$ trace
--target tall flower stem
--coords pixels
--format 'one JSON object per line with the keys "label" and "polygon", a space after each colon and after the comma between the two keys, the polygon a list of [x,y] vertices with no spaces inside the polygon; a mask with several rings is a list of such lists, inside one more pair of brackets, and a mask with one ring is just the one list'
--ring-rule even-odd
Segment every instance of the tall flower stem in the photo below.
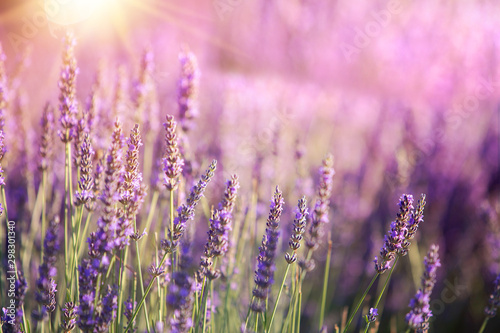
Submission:
{"label": "tall flower stem", "polygon": [[121,331],[123,328],[123,321],[124,319],[122,313],[123,296],[125,280],[125,276],[126,272],[125,270],[128,257],[128,247],[124,247],[126,248],[121,251],[121,260],[119,280],[119,284],[118,305],[118,312],[117,318],[119,318],[119,326],[116,327],[117,332]]}
{"label": "tall flower stem", "polygon": [[280,298],[289,270],[291,264],[289,263],[287,263],[287,265],[282,282],[277,296],[269,324],[267,328],[267,331],[270,332],[273,322],[277,308]]}
{"label": "tall flower stem", "polygon": [[[485,317],[485,319],[484,319],[482,324],[478,332],[479,333],[483,333],[487,325],[488,321],[491,318],[489,317]],[[410,330],[408,327],[408,331]]]}
{"label": "tall flower stem", "polygon": [[[377,309],[379,304],[386,289],[388,285],[399,258],[399,256],[397,256],[394,261],[387,278],[381,291],[380,292],[375,304],[374,304],[373,308]],[[364,332],[367,333],[371,323],[370,321],[369,321],[366,326]]]}
{"label": "tall flower stem", "polygon": [[[65,143],[65,191],[64,202],[65,200],[64,209],[64,249],[65,267],[66,289],[69,290],[69,286],[68,257],[68,241],[67,237],[68,233],[68,215],[69,205],[68,203],[69,191],[70,166],[69,168],[71,157],[71,145],[69,141]],[[65,130],[68,132],[70,130]]]}
{"label": "tall flower stem", "polygon": [[328,252],[325,267],[324,279],[323,284],[323,290],[321,304],[321,309],[320,313],[319,326],[318,330],[320,331],[323,325],[324,319],[326,296],[327,291],[329,274],[330,268],[330,262],[331,258],[332,246],[331,235],[329,234],[328,248]]}
{"label": "tall flower stem", "polygon": [[376,280],[380,274],[376,273],[373,277],[370,283],[364,292],[357,304],[354,310],[351,314],[349,318],[343,331],[343,333],[347,332],[348,329],[361,305],[366,297],[367,294]]}
{"label": "tall flower stem", "polygon": [[[43,244],[46,230],[46,201],[47,181],[47,170],[43,170],[42,173],[42,190],[41,188],[42,194],[42,206],[41,227],[42,231],[41,236],[41,244]],[[42,245],[41,250],[41,258],[43,258],[43,252],[44,250]]]}
{"label": "tall flower stem", "polygon": [[[135,243],[136,251],[138,275],[139,275],[139,282],[141,291],[141,295],[144,299],[146,294],[147,293],[145,293],[143,280],[141,264],[141,258],[139,246],[137,240]],[[147,327],[147,331],[150,332],[151,331],[147,307],[144,307],[144,313]],[[132,318],[130,321],[129,319],[129,324],[133,322]],[[134,223],[135,228],[137,231],[137,228],[135,222]]]}
{"label": "tall flower stem", "polygon": [[[151,280],[146,289],[132,316],[129,321],[129,323],[125,329],[125,333],[129,331],[131,328],[132,324],[135,319],[145,300],[149,292],[157,277],[158,276],[154,276]],[[158,266],[159,267],[161,267],[166,259],[168,253],[165,253],[162,258]]]}

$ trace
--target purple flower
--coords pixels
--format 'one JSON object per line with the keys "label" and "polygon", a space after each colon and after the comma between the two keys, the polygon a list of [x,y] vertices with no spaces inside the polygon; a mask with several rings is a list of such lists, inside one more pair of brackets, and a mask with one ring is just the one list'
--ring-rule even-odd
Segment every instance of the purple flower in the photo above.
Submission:
{"label": "purple flower", "polygon": [[93,189],[94,183],[92,167],[92,160],[94,155],[94,151],[91,146],[90,137],[87,132],[80,148],[80,179],[78,182],[79,191],[76,192],[75,197],[75,205],[78,206],[83,205],[88,206],[92,210],[95,199]]}
{"label": "purple flower", "polygon": [[42,130],[41,141],[40,145],[39,152],[41,158],[39,166],[39,170],[43,171],[48,169],[52,159],[53,153],[53,147],[54,143],[53,139],[54,133],[54,112],[52,107],[48,102],[45,106],[41,122]]}
{"label": "purple flower", "polygon": [[116,243],[116,232],[118,228],[117,210],[116,205],[119,198],[117,190],[118,180],[121,170],[121,155],[122,131],[120,122],[117,118],[115,122],[115,126],[112,137],[112,142],[107,154],[105,172],[103,193],[100,198],[104,205],[104,214],[97,220],[98,230],[88,239],[89,247],[89,255],[96,257],[101,256],[111,251],[114,247]]}
{"label": "purple flower", "polygon": [[129,138],[127,142],[128,148],[123,172],[120,176],[120,180],[119,182],[120,186],[119,190],[120,194],[120,202],[126,205],[130,204],[132,200],[133,202],[134,192],[141,187],[140,186],[142,179],[142,175],[139,171],[139,148],[143,145],[139,129],[139,125],[137,123],[132,130]]}
{"label": "purple flower", "polygon": [[200,73],[198,66],[197,60],[194,54],[190,52],[182,52],[179,54],[179,58],[181,65],[181,75],[178,84],[178,92],[177,101],[179,109],[179,117],[182,127],[185,132],[191,127],[191,120],[198,116],[198,110],[197,99]]}
{"label": "purple flower", "polygon": [[96,295],[95,294],[98,272],[95,266],[99,267],[99,263],[94,263],[95,260],[84,259],[79,267],[79,304],[77,312],[78,316],[78,327],[85,332],[93,332],[95,324],[94,313],[94,303]]}
{"label": "purple flower", "polygon": [[96,315],[95,325],[94,329],[94,333],[103,333],[107,332],[110,324],[112,320],[116,319],[116,313],[118,296],[118,292],[116,287],[112,287],[108,286],[106,294],[102,299],[101,303],[100,310]]}
{"label": "purple flower", "polygon": [[267,226],[265,235],[263,237],[262,244],[259,248],[259,253],[257,267],[254,280],[256,285],[253,291],[253,299],[250,307],[253,312],[261,312],[265,311],[267,298],[270,292],[271,287],[274,282],[274,276],[275,264],[274,264],[277,245],[280,233],[279,228],[280,217],[283,210],[284,201],[282,197],[282,192],[276,187],[267,221]]}
{"label": "purple flower", "polygon": [[375,322],[378,315],[378,310],[375,308],[370,308],[369,312],[366,318],[368,322]]}
{"label": "purple flower", "polygon": [[183,170],[184,160],[181,158],[178,146],[178,141],[176,131],[176,123],[173,116],[167,115],[166,120],[168,121],[163,124],[165,128],[166,132],[165,136],[166,150],[163,159],[163,170],[165,174],[165,180],[164,184],[169,191],[174,191],[177,187],[179,182],[179,178]]}
{"label": "purple flower", "polygon": [[169,230],[170,239],[163,242],[162,247],[169,251],[175,246],[184,233],[187,221],[194,219],[195,208],[202,196],[207,186],[214,174],[217,162],[215,159],[198,182],[192,189],[186,203],[177,208],[177,216],[174,220],[174,228],[173,233]]}
{"label": "purple flower", "polygon": [[[128,319],[129,323],[137,306],[137,302],[131,300],[133,299],[129,298],[124,302],[124,314],[127,319]],[[135,326],[135,319],[134,322],[132,326]],[[133,328],[134,333],[136,329],[137,328]]]}
{"label": "purple flower", "polygon": [[306,241],[306,246],[312,250],[316,249],[319,245],[319,241],[322,234],[321,226],[329,222],[328,212],[333,184],[333,177],[335,173],[333,166],[333,157],[329,153],[322,162],[322,166],[319,171],[320,180],[318,189],[317,198],[312,215],[312,220],[308,232],[308,237]]}
{"label": "purple flower", "polygon": [[227,181],[223,198],[219,205],[218,209],[213,210],[211,219],[210,220],[210,228],[208,232],[208,240],[205,245],[204,254],[201,259],[200,268],[197,273],[197,278],[198,282],[201,282],[203,277],[206,276],[211,279],[217,278],[220,274],[220,272],[213,269],[213,259],[224,255],[228,251],[229,243],[229,232],[231,229],[232,211],[236,200],[237,191],[239,187],[238,177],[234,174],[231,179]]}
{"label": "purple flower", "polygon": [[485,308],[485,312],[486,316],[492,318],[496,316],[497,312],[497,310],[500,306],[500,273],[495,280],[494,287],[494,291],[490,294],[488,302],[488,306]]}
{"label": "purple flower", "polygon": [[421,279],[421,287],[417,292],[414,298],[411,300],[409,305],[411,308],[410,312],[406,315],[406,320],[410,328],[422,332],[427,332],[429,325],[428,321],[432,315],[429,304],[432,291],[436,282],[436,274],[437,268],[441,266],[438,253],[439,247],[436,245],[431,245],[430,249],[427,255],[424,259],[425,270]]}
{"label": "purple flower", "polygon": [[398,212],[396,220],[391,223],[391,228],[385,237],[384,246],[381,250],[380,255],[380,259],[375,256],[375,268],[380,275],[390,268],[390,262],[398,255],[405,255],[407,251],[407,245],[403,249],[403,245],[408,236],[408,222],[411,216],[414,214],[413,209],[413,196],[408,194],[403,194],[400,199],[399,204],[400,211]]}
{"label": "purple flower", "polygon": [[39,266],[39,277],[36,282],[37,290],[35,298],[40,305],[40,310],[33,311],[33,318],[38,321],[44,320],[48,319],[48,315],[56,310],[56,289],[57,285],[54,279],[56,278],[57,274],[56,262],[57,260],[57,253],[59,250],[59,241],[58,237],[59,219],[57,216],[50,223],[45,236],[44,243],[43,263]]}
{"label": "purple flower", "polygon": [[76,312],[77,308],[73,302],[66,302],[62,310],[63,312],[63,317],[61,325],[61,327],[64,333],[70,332],[71,331],[75,328],[76,322],[76,316],[77,318]]}
{"label": "purple flower", "polygon": [[8,82],[5,69],[5,61],[6,57],[1,45],[0,43],[0,131],[4,131],[5,121],[5,117],[7,112],[8,100]]}
{"label": "purple flower", "polygon": [[292,233],[290,238],[289,245],[290,249],[294,252],[292,255],[285,253],[285,257],[286,261],[290,264],[296,261],[297,258],[296,253],[300,247],[300,243],[303,238],[306,226],[306,222],[308,214],[307,203],[305,196],[298,200],[298,206],[296,211],[296,215],[294,220]]}
{"label": "purple flower", "polygon": [[68,33],[64,40],[65,47],[63,55],[63,61],[59,84],[60,91],[59,100],[60,103],[59,108],[61,115],[59,119],[62,128],[59,132],[59,136],[64,143],[71,141],[75,135],[76,120],[75,116],[77,113],[76,90],[76,77],[78,73],[78,69],[76,64],[76,60],[74,56],[74,47],[76,43],[74,36],[70,33]]}
{"label": "purple flower", "polygon": [[3,308],[4,314],[2,320],[4,323],[2,328],[4,333],[17,333],[22,332],[21,325],[23,318],[24,313],[23,308],[27,285],[26,281],[22,272],[22,271],[17,270],[17,277],[13,274],[7,279],[10,284],[10,278],[15,279],[14,288],[15,288],[14,301],[14,307]]}
{"label": "purple flower", "polygon": [[170,321],[172,333],[183,333],[188,332],[193,325],[191,318],[191,310],[193,298],[193,292],[194,284],[190,274],[186,271],[192,259],[190,255],[189,242],[185,240],[182,245],[181,254],[178,271],[174,272],[173,277],[173,283],[170,284],[169,291],[167,297],[167,305],[173,314],[173,315]]}

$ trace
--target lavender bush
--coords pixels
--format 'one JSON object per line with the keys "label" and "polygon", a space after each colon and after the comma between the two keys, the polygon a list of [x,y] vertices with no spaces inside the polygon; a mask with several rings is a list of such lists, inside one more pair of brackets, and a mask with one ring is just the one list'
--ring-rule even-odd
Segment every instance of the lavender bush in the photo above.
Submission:
{"label": "lavender bush", "polygon": [[[403,5],[397,2],[349,5],[346,1],[286,2],[244,2],[216,0],[207,5],[189,0],[176,6],[153,1],[95,4],[95,13],[87,17],[65,5],[56,14],[44,9],[45,18],[26,12],[20,29],[0,27],[0,332],[192,332],[478,332],[499,332],[500,280],[500,108],[498,35],[493,14],[500,6],[491,0],[452,5],[424,1]],[[453,28],[474,26],[475,34],[450,32]],[[52,73],[43,72],[52,63]]]}

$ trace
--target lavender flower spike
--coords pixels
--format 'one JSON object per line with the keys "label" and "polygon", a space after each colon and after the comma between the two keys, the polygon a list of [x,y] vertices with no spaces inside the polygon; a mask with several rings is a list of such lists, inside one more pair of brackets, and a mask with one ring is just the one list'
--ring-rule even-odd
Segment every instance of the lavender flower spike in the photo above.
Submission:
{"label": "lavender flower spike", "polygon": [[80,179],[78,182],[79,191],[76,192],[75,197],[75,205],[78,206],[84,205],[92,210],[93,202],[95,201],[94,196],[93,187],[94,183],[93,176],[92,160],[94,155],[94,151],[91,146],[90,137],[88,133],[86,133],[82,144],[80,150]]}
{"label": "lavender flower spike", "polygon": [[193,298],[194,284],[193,280],[187,270],[192,260],[189,241],[184,239],[181,243],[181,253],[178,271],[174,272],[173,277],[173,283],[170,284],[169,291],[167,297],[167,305],[173,314],[173,315],[170,321],[172,333],[187,333],[193,325],[191,318],[191,310]]}
{"label": "lavender flower spike", "polygon": [[381,250],[380,255],[380,259],[375,256],[375,268],[380,275],[390,268],[390,263],[397,255],[404,254],[403,244],[408,234],[408,222],[413,211],[413,196],[408,194],[403,194],[400,199],[399,204],[400,210],[395,221],[391,222],[391,228],[385,237],[384,246]]}
{"label": "lavender flower spike", "polygon": [[189,130],[190,126],[190,121],[198,115],[198,103],[197,99],[199,82],[200,72],[198,68],[197,60],[194,54],[190,52],[182,52],[179,54],[179,58],[181,65],[181,76],[178,82],[178,94],[177,98],[179,110],[179,117],[182,127],[185,132]]}
{"label": "lavender flower spike", "polygon": [[298,205],[293,225],[293,228],[289,243],[289,246],[293,253],[292,255],[285,253],[285,260],[290,264],[296,261],[297,257],[296,252],[300,248],[301,244],[300,243],[303,238],[303,235],[305,231],[307,217],[309,213],[307,207],[307,201],[305,196],[298,200]]}
{"label": "lavender flower spike", "polygon": [[485,309],[485,313],[487,317],[492,318],[496,316],[498,308],[500,307],[500,273],[495,280],[495,288],[492,294],[491,294],[489,298],[488,305]]}
{"label": "lavender flower spike", "polygon": [[282,197],[282,192],[276,186],[267,223],[266,233],[263,237],[262,244],[259,250],[258,262],[254,280],[256,285],[253,291],[253,295],[254,297],[250,306],[251,310],[258,313],[266,311],[266,301],[273,283],[274,279],[275,264],[274,264],[277,245],[280,233],[279,228],[280,219],[283,209],[284,201]]}
{"label": "lavender flower spike", "polygon": [[95,324],[94,314],[95,310],[94,305],[96,295],[95,294],[98,273],[94,266],[99,266],[98,259],[88,260],[90,259],[84,259],[79,267],[79,303],[77,312],[78,316],[78,326],[84,333],[93,332]]}
{"label": "lavender flower spike", "polygon": [[6,57],[3,51],[1,43],[0,44],[0,130],[3,131],[5,123],[5,117],[7,112],[8,102],[8,82],[5,69],[5,61]]}
{"label": "lavender flower spike", "polygon": [[176,131],[176,123],[173,116],[167,115],[164,125],[166,132],[165,136],[166,150],[163,160],[163,170],[165,173],[165,180],[164,184],[169,191],[174,191],[177,187],[179,182],[179,178],[182,172],[184,161],[181,157],[178,146],[178,141]]}
{"label": "lavender flower spike", "polygon": [[421,279],[421,287],[417,292],[415,296],[411,301],[409,306],[412,308],[406,316],[406,320],[410,328],[423,333],[427,332],[429,328],[429,320],[432,315],[430,308],[430,299],[436,280],[436,274],[437,268],[441,266],[438,252],[439,248],[438,246],[433,244],[424,260],[425,271]]}
{"label": "lavender flower spike", "polygon": [[313,250],[318,247],[320,238],[322,233],[321,226],[329,222],[328,215],[328,208],[333,185],[332,179],[335,173],[333,166],[333,155],[328,154],[322,162],[322,166],[319,171],[320,181],[318,189],[317,198],[312,215],[312,220],[308,232],[308,238],[306,242],[307,247]]}
{"label": "lavender flower spike", "polygon": [[54,114],[53,109],[49,103],[47,103],[44,109],[41,123],[42,129],[41,142],[39,150],[40,158],[39,170],[43,171],[48,169],[53,156],[53,148],[54,144],[53,140],[54,132]]}
{"label": "lavender flower spike", "polygon": [[35,296],[36,300],[41,306],[40,311],[33,311],[33,318],[38,321],[46,320],[50,314],[56,310],[56,296],[55,294],[57,286],[55,280],[57,273],[56,263],[57,259],[57,253],[59,250],[58,230],[59,224],[59,218],[57,217],[51,221],[44,240],[44,249],[43,262],[39,268],[39,277],[36,283],[38,289]]}
{"label": "lavender flower spike", "polygon": [[201,259],[200,267],[196,274],[197,281],[201,282],[203,277],[206,276],[211,280],[220,276],[220,271],[212,269],[213,259],[224,255],[228,251],[229,245],[229,231],[231,230],[232,212],[236,199],[237,192],[239,185],[238,177],[234,174],[231,179],[227,181],[223,199],[219,206],[219,208],[212,211],[212,216],[210,220],[210,228],[208,232],[208,239],[204,249],[204,254]]}
{"label": "lavender flower spike", "polygon": [[60,139],[65,143],[70,142],[75,134],[76,119],[75,116],[77,113],[76,90],[76,77],[78,73],[78,69],[76,64],[76,60],[74,56],[74,47],[76,43],[74,36],[69,32],[64,39],[64,48],[62,69],[61,71],[59,83],[60,92],[59,99],[60,104],[59,108],[61,115],[59,119],[62,128],[59,132]]}
{"label": "lavender flower spike", "polygon": [[171,234],[169,238],[173,241],[167,240],[163,240],[162,245],[163,249],[170,252],[175,246],[184,233],[187,221],[194,219],[195,208],[202,196],[207,186],[214,174],[217,162],[215,159],[198,182],[192,189],[186,203],[181,205],[177,210],[178,215],[174,220],[174,227],[173,234],[170,230]]}
{"label": "lavender flower spike", "polygon": [[66,302],[62,310],[63,312],[63,319],[61,324],[62,332],[67,333],[71,331],[75,328],[76,322],[76,310],[77,308],[73,302]]}

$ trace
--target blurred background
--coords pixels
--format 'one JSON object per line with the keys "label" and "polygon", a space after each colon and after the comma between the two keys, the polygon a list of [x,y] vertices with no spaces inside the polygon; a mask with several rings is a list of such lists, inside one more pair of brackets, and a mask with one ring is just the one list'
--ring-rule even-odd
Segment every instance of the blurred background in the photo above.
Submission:
{"label": "blurred background", "polygon": [[[232,172],[241,175],[243,203],[254,179],[259,180],[258,221],[265,221],[271,191],[277,183],[283,188],[289,216],[302,192],[313,199],[318,169],[325,154],[331,152],[335,159],[334,191],[332,197],[330,225],[334,244],[331,297],[326,322],[330,330],[339,322],[344,305],[351,304],[359,287],[364,288],[373,271],[373,257],[378,254],[390,221],[396,217],[398,197],[403,193],[427,194],[426,218],[418,233],[414,249],[421,256],[401,263],[389,290],[381,325],[395,332],[404,328],[404,313],[419,281],[418,265],[432,243],[439,243],[442,263],[432,303],[434,332],[475,332],[484,318],[483,312],[496,275],[500,274],[500,177],[499,160],[500,94],[500,2],[492,0],[430,1],[278,0],[274,1],[226,0],[199,1],[79,0],[1,0],[0,5],[0,42],[6,55],[5,66],[12,90],[7,128],[18,135],[6,136],[13,160],[24,154],[27,161],[36,154],[42,108],[47,101],[57,104],[63,37],[67,28],[73,30],[77,39],[76,54],[79,69],[77,95],[83,106],[97,77],[102,78],[104,115],[119,102],[128,132],[133,120],[125,115],[134,108],[134,87],[138,81],[143,53],[149,49],[154,55],[153,77],[159,107],[158,117],[149,119],[161,145],[160,128],[166,114],[176,114],[176,88],[179,75],[178,52],[187,48],[197,56],[200,70],[199,115],[189,135],[195,163],[202,165],[215,156],[221,163],[220,187]],[[320,293],[311,292],[303,324],[313,320]],[[500,319],[490,320],[486,332],[500,331]],[[15,172],[36,173],[28,163]],[[318,261],[325,261],[325,246],[318,251]],[[29,194],[19,190],[18,196],[27,202]],[[117,86],[124,93],[117,102]],[[322,273],[311,277],[321,283]]]}

